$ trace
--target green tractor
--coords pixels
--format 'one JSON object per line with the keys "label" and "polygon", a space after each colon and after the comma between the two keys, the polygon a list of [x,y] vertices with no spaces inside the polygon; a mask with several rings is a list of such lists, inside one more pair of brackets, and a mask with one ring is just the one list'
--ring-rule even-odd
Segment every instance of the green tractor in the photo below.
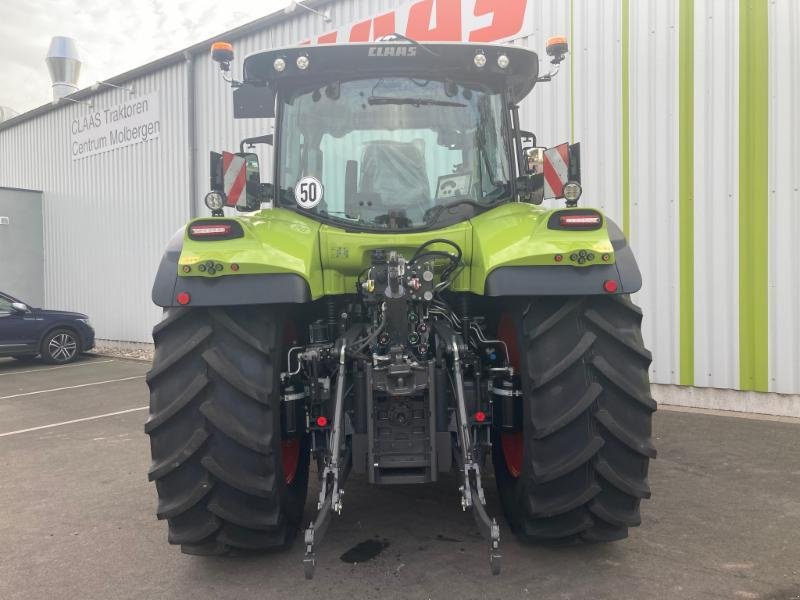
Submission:
{"label": "green tractor", "polygon": [[[614,541],[640,523],[640,499],[649,497],[648,462],[656,453],[651,441],[650,353],[642,346],[641,312],[628,297],[641,288],[641,275],[621,229],[596,209],[578,207],[580,169],[577,145],[544,150],[520,126],[518,106],[538,82],[551,80],[568,49],[563,37],[548,42],[552,70],[540,75],[537,54],[517,46],[421,43],[396,35],[375,43],[277,49],[247,56],[242,81],[231,81],[236,118],[274,119],[275,132],[244,140],[239,153],[211,154],[210,217],[194,219],[168,243],[153,289],[153,301],[166,312],[154,330],[155,360],[147,378],[151,393],[148,424],[153,462],[148,474],[158,491],[157,517],[168,521],[170,542],[189,554],[214,555],[287,548],[305,524],[305,576],[313,577],[316,549],[332,518],[344,509],[346,479],[353,473],[376,485],[427,484],[452,471],[457,474],[461,510],[470,510],[487,542],[492,573],[500,570],[500,526],[486,509],[484,482],[489,455],[508,526],[522,541]],[[303,522],[312,457],[320,481],[316,515]],[[244,149],[257,143],[273,156],[272,183],[261,183],[258,156]],[[227,74],[234,54],[229,44],[216,43],[211,54]],[[550,195],[567,199],[565,208],[549,209],[540,205]]]}

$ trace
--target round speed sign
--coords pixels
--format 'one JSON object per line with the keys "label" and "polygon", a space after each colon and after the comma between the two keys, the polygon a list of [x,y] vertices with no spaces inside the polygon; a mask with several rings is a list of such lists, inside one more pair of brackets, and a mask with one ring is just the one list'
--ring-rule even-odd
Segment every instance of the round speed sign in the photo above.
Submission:
{"label": "round speed sign", "polygon": [[306,176],[299,180],[295,186],[294,190],[294,194],[297,205],[304,209],[311,209],[317,206],[323,198],[324,190],[322,183],[314,177],[310,176]]}

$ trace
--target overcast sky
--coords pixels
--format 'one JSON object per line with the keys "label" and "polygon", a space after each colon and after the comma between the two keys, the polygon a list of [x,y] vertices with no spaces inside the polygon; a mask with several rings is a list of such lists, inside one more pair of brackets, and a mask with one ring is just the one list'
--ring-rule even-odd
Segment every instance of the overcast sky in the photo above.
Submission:
{"label": "overcast sky", "polygon": [[48,71],[44,61],[51,37],[61,34],[78,40],[83,62],[79,87],[86,87],[98,80],[103,80],[283,8],[288,4],[288,0],[0,0],[0,75],[0,106],[8,106],[20,113],[49,102],[52,96]]}

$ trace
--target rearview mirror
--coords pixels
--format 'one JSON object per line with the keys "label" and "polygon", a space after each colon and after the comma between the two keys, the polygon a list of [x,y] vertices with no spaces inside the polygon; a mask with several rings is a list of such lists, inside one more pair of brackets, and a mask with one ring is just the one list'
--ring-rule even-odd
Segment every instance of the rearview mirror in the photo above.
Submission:
{"label": "rearview mirror", "polygon": [[546,148],[540,147],[533,147],[528,149],[525,151],[527,172],[530,175],[540,174],[543,173],[544,155]]}
{"label": "rearview mirror", "polygon": [[260,207],[262,200],[262,187],[260,179],[260,168],[258,156],[254,153],[240,153],[236,156],[242,156],[245,161],[246,184],[245,189],[245,206],[241,206],[241,202],[236,204],[238,210],[256,210]]}
{"label": "rearview mirror", "polygon": [[20,313],[24,313],[28,312],[29,309],[27,305],[21,302],[12,302],[11,307],[15,312]]}

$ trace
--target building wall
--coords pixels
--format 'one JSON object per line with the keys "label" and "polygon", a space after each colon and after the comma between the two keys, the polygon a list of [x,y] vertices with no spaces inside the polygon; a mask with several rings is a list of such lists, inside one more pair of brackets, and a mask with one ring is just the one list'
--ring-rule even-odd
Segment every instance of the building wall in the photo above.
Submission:
{"label": "building wall", "polygon": [[42,195],[37,191],[4,188],[0,188],[0,290],[34,307],[41,307],[44,299],[43,252]]}
{"label": "building wall", "polygon": [[[150,301],[150,289],[166,241],[189,217],[189,202],[186,100],[186,66],[179,64],[131,82],[136,94],[159,93],[161,100],[161,134],[157,140],[74,161],[70,153],[71,123],[93,109],[84,104],[67,104],[36,118],[0,132],[0,186],[39,189],[43,191],[45,306],[88,313],[101,339],[150,342],[149,331],[162,312]],[[110,89],[93,96],[94,108],[101,109],[128,100],[127,91]]]}
{"label": "building wall", "polygon": [[[800,221],[800,113],[794,108],[800,104],[800,6],[793,0],[527,0],[534,30],[513,42],[541,52],[549,35],[568,33],[572,52],[555,81],[537,87],[521,108],[523,125],[537,133],[542,146],[570,140],[582,142],[584,204],[600,207],[628,233],[643,272],[644,287],[633,299],[644,308],[644,339],[654,355],[652,378],[659,383],[800,393],[800,327],[795,290],[800,289],[800,259],[792,244]],[[231,92],[205,53],[194,60],[195,148],[188,149],[186,64],[176,65],[131,83],[139,91],[159,90],[165,127],[159,141],[74,163],[57,150],[64,142],[65,123],[82,108],[69,105],[0,133],[0,184],[45,190],[46,301],[92,313],[101,338],[146,341],[159,312],[149,304],[149,288],[161,248],[190,213],[206,214],[202,199],[208,185],[207,151],[236,148],[241,138],[271,131],[271,122],[232,119]],[[235,40],[234,73],[241,73],[241,58],[254,51],[313,39],[326,31],[320,18],[300,10],[273,26]],[[384,0],[338,0],[329,5],[337,29],[396,8],[397,3]],[[98,93],[97,103],[120,101],[122,92]],[[188,153],[196,156],[196,178],[188,184]],[[750,78],[764,76],[763,97]],[[85,215],[92,214],[92,228],[85,227]],[[269,152],[261,150],[262,162],[269,164]]]}

